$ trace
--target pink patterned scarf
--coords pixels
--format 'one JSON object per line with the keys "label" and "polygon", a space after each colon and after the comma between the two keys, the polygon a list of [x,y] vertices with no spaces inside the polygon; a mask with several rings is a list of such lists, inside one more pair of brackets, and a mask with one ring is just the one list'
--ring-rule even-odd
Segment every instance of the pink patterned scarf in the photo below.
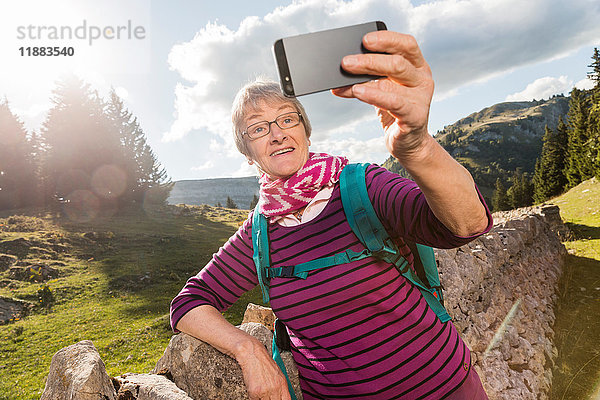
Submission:
{"label": "pink patterned scarf", "polygon": [[336,183],[344,166],[349,162],[346,158],[333,156],[323,153],[309,153],[309,158],[303,167],[290,177],[286,179],[277,179],[273,180],[263,173],[260,179],[260,212],[267,217],[289,214],[306,206],[324,186]]}

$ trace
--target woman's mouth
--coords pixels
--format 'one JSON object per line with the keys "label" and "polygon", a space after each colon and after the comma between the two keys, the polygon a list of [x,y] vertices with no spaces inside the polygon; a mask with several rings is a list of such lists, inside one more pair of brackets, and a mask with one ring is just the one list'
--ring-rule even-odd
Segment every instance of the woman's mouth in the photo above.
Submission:
{"label": "woman's mouth", "polygon": [[270,154],[271,157],[277,156],[283,154],[290,152],[294,150],[294,148],[290,147],[286,148],[285,148],[277,150]]}

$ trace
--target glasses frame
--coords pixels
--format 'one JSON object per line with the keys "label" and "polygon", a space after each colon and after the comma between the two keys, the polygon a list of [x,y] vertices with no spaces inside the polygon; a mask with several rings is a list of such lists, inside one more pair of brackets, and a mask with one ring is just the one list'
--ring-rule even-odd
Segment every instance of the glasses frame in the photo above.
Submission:
{"label": "glasses frame", "polygon": [[[275,120],[271,121],[259,121],[248,126],[247,126],[246,130],[241,133],[251,140],[256,140],[268,135],[271,131],[271,124],[275,123],[279,129],[284,130],[290,129],[295,127],[303,123],[303,117],[301,113],[297,111],[287,112],[277,116]],[[299,118],[298,123],[292,126],[286,127],[281,127],[277,122],[278,119],[289,114],[297,114]],[[248,131],[251,127],[260,124],[264,123],[268,123],[268,128],[265,133],[259,136],[255,137],[251,137]]]}

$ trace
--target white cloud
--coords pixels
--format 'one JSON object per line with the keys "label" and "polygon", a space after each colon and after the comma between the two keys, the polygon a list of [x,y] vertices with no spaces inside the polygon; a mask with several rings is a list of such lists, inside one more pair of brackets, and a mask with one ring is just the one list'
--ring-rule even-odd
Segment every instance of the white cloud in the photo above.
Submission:
{"label": "white cloud", "polygon": [[[467,83],[484,80],[522,66],[561,57],[600,38],[600,3],[584,0],[563,1],[559,0],[457,0],[439,1],[413,6],[409,0],[356,0],[352,1],[330,0],[310,0],[295,2],[288,6],[278,8],[263,17],[248,17],[234,30],[214,22],[206,24],[191,41],[173,46],[168,61],[171,69],[178,72],[186,82],[176,86],[175,121],[168,132],[163,135],[163,140],[178,140],[195,130],[206,130],[225,139],[225,145],[231,145],[229,115],[231,102],[238,88],[246,82],[260,75],[276,78],[271,46],[276,38],[372,20],[385,20],[389,29],[413,34],[417,39],[433,71],[436,84],[436,100],[447,98]],[[335,98],[326,93],[301,98],[315,127],[324,138],[335,136],[331,131],[349,129],[354,122],[372,115],[371,107],[358,102]]]}
{"label": "white cloud", "polygon": [[572,81],[569,81],[566,76],[561,76],[557,78],[553,77],[546,77],[540,78],[529,84],[527,86],[523,91],[506,96],[506,101],[530,101],[534,99],[546,99],[556,94],[562,94],[569,91],[573,86]]}
{"label": "white cloud", "polygon": [[196,172],[206,170],[208,170],[214,167],[214,162],[211,160],[209,160],[204,163],[200,165],[193,167],[190,168],[190,170]]}
{"label": "white cloud", "polygon": [[592,80],[588,78],[584,78],[576,83],[574,86],[575,87],[581,90],[587,90],[592,89],[595,85],[595,84]]}

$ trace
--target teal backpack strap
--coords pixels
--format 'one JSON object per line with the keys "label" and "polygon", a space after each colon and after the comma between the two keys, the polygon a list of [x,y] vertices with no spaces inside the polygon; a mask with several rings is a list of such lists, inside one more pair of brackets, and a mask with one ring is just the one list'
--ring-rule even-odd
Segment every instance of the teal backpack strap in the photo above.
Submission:
{"label": "teal backpack strap", "polygon": [[[291,382],[287,373],[285,365],[283,362],[279,349],[277,345],[277,329],[274,329],[273,335],[272,348],[272,358],[277,364],[284,375],[286,379],[288,387],[289,392],[292,400],[298,400],[293,389]],[[276,325],[278,320],[277,319],[275,323]]]}
{"label": "teal backpack strap", "polygon": [[421,244],[415,243],[419,257],[423,265],[425,276],[430,288],[434,291],[434,294],[443,306],[443,297],[442,286],[440,280],[438,268],[433,248]]}
{"label": "teal backpack strap", "polygon": [[266,304],[270,301],[269,294],[269,282],[266,273],[270,265],[270,258],[268,232],[268,223],[266,218],[259,211],[259,207],[258,203],[254,210],[252,228],[253,258],[257,272],[258,280],[262,293],[264,303]]}
{"label": "teal backpack strap", "polygon": [[[342,171],[340,178],[340,192],[346,217],[353,231],[362,243],[374,256],[396,265],[403,276],[409,280],[420,290],[428,304],[441,320],[445,322],[451,319],[449,315],[438,299],[437,290],[433,291],[425,285],[408,265],[407,261],[401,256],[397,247],[378,218],[368,196],[365,175],[368,164],[348,164]],[[429,257],[434,257],[433,249],[429,248],[431,253],[423,249],[423,254]],[[428,266],[434,265],[438,284],[437,265],[434,258],[432,264],[428,262]],[[419,251],[414,257],[421,256]],[[429,247],[420,245],[424,248]]]}

